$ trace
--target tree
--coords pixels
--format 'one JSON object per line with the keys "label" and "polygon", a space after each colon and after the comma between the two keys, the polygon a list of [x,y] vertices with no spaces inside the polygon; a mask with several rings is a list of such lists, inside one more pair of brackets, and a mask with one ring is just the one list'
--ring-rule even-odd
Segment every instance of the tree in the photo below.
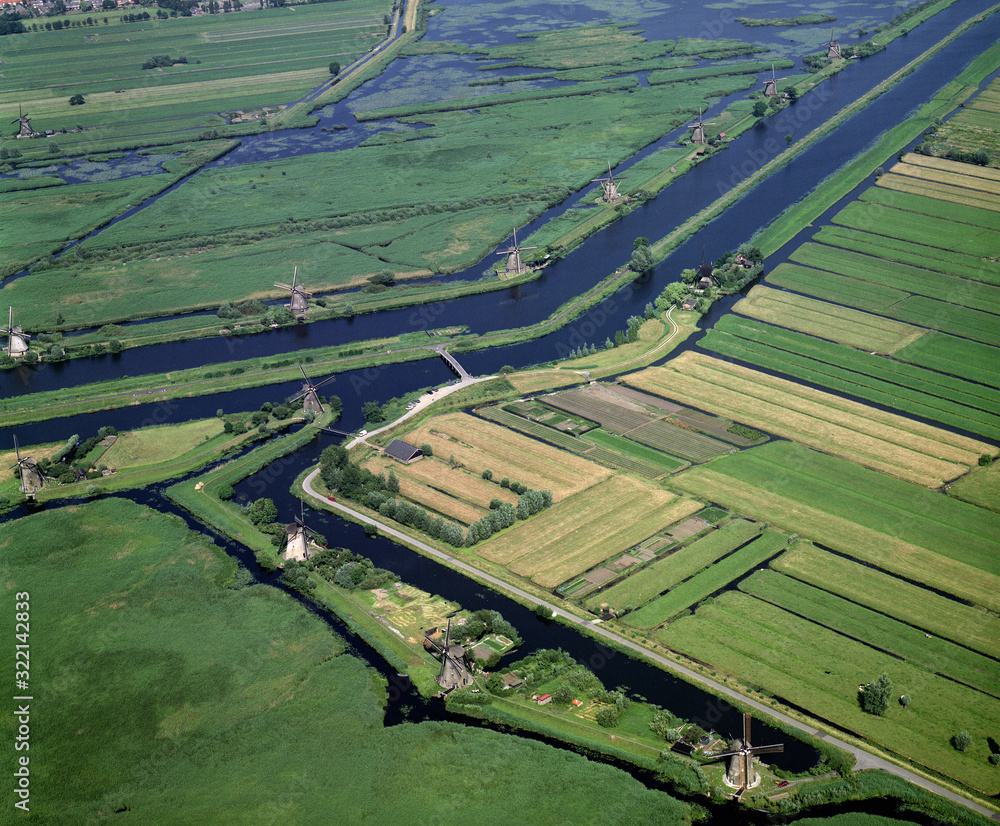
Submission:
{"label": "tree", "polygon": [[631,256],[629,266],[635,272],[640,273],[644,273],[648,271],[653,267],[654,263],[652,254],[647,246],[639,246],[634,249]]}
{"label": "tree", "polygon": [[972,738],[967,730],[963,730],[953,736],[951,740],[952,746],[957,750],[963,752],[967,751],[972,746]]}
{"label": "tree", "polygon": [[339,62],[334,61],[329,64],[329,72],[331,76],[338,76],[341,70],[341,66]]}
{"label": "tree", "polygon": [[988,454],[981,454],[978,460],[978,465],[981,467],[988,467],[992,465],[993,461],[992,457]]}
{"label": "tree", "polygon": [[378,423],[385,421],[386,416],[380,405],[374,401],[368,401],[363,404],[362,409],[363,414],[367,422]]}
{"label": "tree", "polygon": [[421,451],[424,456],[429,457],[433,456],[433,447],[429,443],[425,443],[421,445]]}
{"label": "tree", "polygon": [[753,116],[759,118],[764,117],[768,111],[768,105],[766,101],[759,99],[754,103],[753,110]]}
{"label": "tree", "polygon": [[491,481],[493,477],[493,474],[491,470],[487,469],[483,470],[481,475],[484,480]]}
{"label": "tree", "polygon": [[641,247],[649,247],[649,240],[644,236],[640,236],[635,238],[633,244],[633,250],[639,249]]}
{"label": "tree", "polygon": [[111,353],[120,353],[124,348],[123,343],[119,340],[115,338],[111,338],[108,343],[108,347]]}
{"label": "tree", "polygon": [[386,490],[392,493],[398,493],[400,488],[399,481],[391,467],[386,482]]}
{"label": "tree", "polygon": [[278,512],[273,500],[269,498],[260,498],[246,508],[246,514],[253,524],[258,525],[274,522],[276,520]]}
{"label": "tree", "polygon": [[[83,105],[85,102],[84,95],[77,93],[69,98],[69,105]],[[55,144],[50,144],[50,147],[54,145]],[[56,147],[56,151],[58,151],[58,147]]]}
{"label": "tree", "polygon": [[687,294],[687,290],[684,284],[680,282],[672,282],[666,286],[660,296],[656,299],[655,304],[658,310],[665,311],[678,302]]}
{"label": "tree", "polygon": [[892,684],[888,674],[882,673],[878,679],[867,684],[859,691],[861,707],[867,713],[880,716],[887,711],[892,693]]}
{"label": "tree", "polygon": [[225,483],[218,488],[218,498],[225,501],[231,499],[234,494],[234,490],[232,484]]}

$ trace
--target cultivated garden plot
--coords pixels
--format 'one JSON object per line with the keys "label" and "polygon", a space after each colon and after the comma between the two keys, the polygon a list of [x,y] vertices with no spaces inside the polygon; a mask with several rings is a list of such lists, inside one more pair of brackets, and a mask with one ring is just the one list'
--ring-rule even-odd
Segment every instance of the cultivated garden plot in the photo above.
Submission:
{"label": "cultivated garden plot", "polygon": [[1000,609],[1000,564],[995,553],[1000,537],[999,515],[788,442],[779,442],[716,460],[711,465],[689,469],[671,480],[677,487],[720,504],[746,516],[763,521],[884,570],[995,611]]}
{"label": "cultivated garden plot", "polygon": [[740,519],[727,521],[722,527],[677,549],[669,550],[669,546],[659,552],[653,562],[629,575],[623,580],[587,600],[586,605],[592,612],[606,608],[616,612],[641,606],[679,583],[711,565],[758,535],[763,528],[760,524]]}
{"label": "cultivated garden plot", "polygon": [[[985,733],[1000,726],[1000,702],[981,692],[822,626],[822,617],[805,618],[740,592],[728,592],[656,633],[658,640],[747,683],[766,687],[769,692],[808,711],[854,731],[898,753],[911,755],[917,762],[990,795],[1000,791],[1000,778],[989,762]],[[891,676],[895,697],[884,717],[873,717],[860,710],[857,687],[885,672]],[[979,733],[975,747],[966,753],[956,752],[950,738],[963,728]],[[894,699],[903,693],[911,695],[911,705],[905,709]]]}
{"label": "cultivated garden plot", "polygon": [[952,149],[965,153],[986,152],[989,158],[989,164],[995,172],[1000,154],[1000,82],[995,78],[982,92],[964,103],[959,111],[936,129],[934,135],[925,140],[931,151],[945,153]]}
{"label": "cultivated garden plot", "polygon": [[667,622],[679,613],[729,586],[734,582],[787,547],[789,539],[787,535],[773,530],[767,530],[757,538],[688,579],[680,583],[662,595],[655,598],[637,610],[625,615],[623,622],[638,628],[649,629]]}
{"label": "cultivated garden plot", "polygon": [[584,458],[467,414],[453,413],[436,417],[420,425],[402,438],[414,445],[430,444],[436,457],[449,460],[452,456],[468,470],[475,473],[490,469],[496,482],[505,477],[523,484],[534,490],[550,489],[558,502],[611,476],[612,471]]}
{"label": "cultivated garden plot", "polygon": [[[1000,439],[1000,389],[975,381],[969,381],[947,373],[953,370],[962,371],[967,361],[957,361],[947,364],[939,360],[933,369],[881,357],[840,344],[733,315],[722,318],[698,344],[705,349],[844,393],[996,440]],[[916,354],[927,351],[927,336],[911,347]]]}
{"label": "cultivated garden plot", "polygon": [[549,509],[478,546],[476,552],[482,557],[507,566],[513,573],[530,578],[544,587],[552,588],[636,544],[660,529],[702,508],[698,502],[678,496],[653,485],[625,476],[616,476],[577,495],[557,502]]}
{"label": "cultivated garden plot", "polygon": [[753,426],[928,487],[937,487],[958,476],[977,463],[979,456],[993,449],[988,444],[791,382],[689,351],[660,367],[653,367],[625,377],[624,382],[651,392],[658,392],[713,413],[735,417]]}

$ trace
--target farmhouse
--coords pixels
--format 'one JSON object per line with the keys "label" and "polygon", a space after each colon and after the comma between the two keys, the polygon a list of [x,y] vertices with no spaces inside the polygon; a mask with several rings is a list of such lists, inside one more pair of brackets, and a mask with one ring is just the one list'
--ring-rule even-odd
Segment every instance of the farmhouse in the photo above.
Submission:
{"label": "farmhouse", "polygon": [[384,449],[384,454],[405,464],[409,464],[423,457],[422,450],[399,439],[395,439]]}

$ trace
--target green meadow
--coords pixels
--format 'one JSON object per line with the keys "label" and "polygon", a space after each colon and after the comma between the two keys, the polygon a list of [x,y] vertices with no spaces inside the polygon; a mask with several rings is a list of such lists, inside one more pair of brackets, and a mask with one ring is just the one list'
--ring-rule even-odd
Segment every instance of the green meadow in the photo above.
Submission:
{"label": "green meadow", "polygon": [[[180,522],[125,500],[111,499],[45,512],[7,524],[0,545],[0,563],[8,605],[30,593],[32,704],[30,764],[31,816],[40,822],[85,822],[121,812],[148,823],[262,823],[262,816],[286,822],[325,822],[334,810],[342,822],[367,822],[391,812],[406,812],[406,822],[446,824],[501,819],[528,823],[577,822],[688,823],[687,807],[616,769],[546,745],[495,732],[440,721],[384,727],[385,681],[344,650],[344,644],[322,621],[272,586],[251,585],[219,548]],[[14,735],[17,722],[9,712],[0,721],[5,762],[15,766]],[[0,620],[6,637],[14,638],[14,610]],[[548,793],[538,794],[540,775],[551,783]]]}

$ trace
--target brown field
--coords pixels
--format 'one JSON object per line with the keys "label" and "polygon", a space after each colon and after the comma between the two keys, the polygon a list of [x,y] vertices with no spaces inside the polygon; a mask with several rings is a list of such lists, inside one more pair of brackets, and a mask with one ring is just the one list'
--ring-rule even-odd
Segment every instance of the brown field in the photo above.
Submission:
{"label": "brown field", "polygon": [[490,499],[497,498],[516,505],[518,496],[511,491],[489,482],[465,468],[451,468],[447,462],[437,457],[425,458],[410,465],[405,465],[380,455],[368,460],[362,465],[374,473],[386,473],[391,469],[400,480],[400,493],[413,502],[424,505],[446,516],[450,516],[468,525],[480,518],[488,512]]}
{"label": "brown field", "polygon": [[626,476],[617,476],[589,489],[486,542],[477,549],[478,554],[492,561],[507,565],[512,572],[531,578],[540,585],[551,588],[642,541],[663,527],[698,510],[701,506],[699,502],[677,496],[658,487]]}
{"label": "brown field", "polygon": [[806,542],[798,542],[788,551],[769,564],[772,568],[793,577],[872,608],[909,624],[993,657],[1000,657],[1000,618],[994,615],[838,555],[832,554]]}
{"label": "brown field", "polygon": [[507,380],[522,394],[530,394],[545,390],[585,383],[585,379],[577,373],[554,370],[546,370],[547,371],[519,373],[508,376]]}
{"label": "brown field", "polygon": [[504,476],[538,490],[551,489],[556,503],[609,477],[612,471],[589,460],[492,423],[463,413],[451,413],[429,419],[403,437],[411,444],[431,443],[435,456],[446,461],[451,455],[475,475],[487,469],[491,470],[496,481]]}
{"label": "brown field", "polygon": [[890,354],[913,342],[927,331],[923,328],[807,297],[757,285],[733,307],[734,311],[753,318],[871,352]]}
{"label": "brown field", "polygon": [[990,445],[817,390],[689,351],[663,366],[651,367],[622,379],[630,385],[716,413],[897,477],[935,488],[961,475],[978,462],[979,455],[992,451]]}
{"label": "brown field", "polygon": [[975,170],[980,169],[989,172],[985,167],[981,168],[974,165],[947,161],[953,167],[947,168],[940,164],[932,165],[912,163],[906,160],[895,163],[888,173],[935,183],[946,184],[950,186],[1000,196],[1000,176],[995,173],[986,175],[976,174]]}
{"label": "brown field", "polygon": [[959,205],[977,207],[1000,212],[1000,201],[995,195],[984,192],[974,191],[957,186],[888,173],[878,179],[877,185],[892,190],[931,198]]}
{"label": "brown field", "polygon": [[911,580],[925,583],[930,587],[969,600],[992,611],[1000,611],[1000,577],[958,561],[950,559],[930,549],[905,542],[892,535],[874,530],[774,493],[754,488],[715,471],[709,465],[690,469],[672,480],[676,486],[756,520],[769,522],[771,525]]}
{"label": "brown field", "polygon": [[958,173],[967,177],[977,177],[993,181],[1000,182],[1000,170],[992,169],[951,160],[913,153],[907,153],[903,158],[903,163],[913,166],[918,166],[941,171]]}

